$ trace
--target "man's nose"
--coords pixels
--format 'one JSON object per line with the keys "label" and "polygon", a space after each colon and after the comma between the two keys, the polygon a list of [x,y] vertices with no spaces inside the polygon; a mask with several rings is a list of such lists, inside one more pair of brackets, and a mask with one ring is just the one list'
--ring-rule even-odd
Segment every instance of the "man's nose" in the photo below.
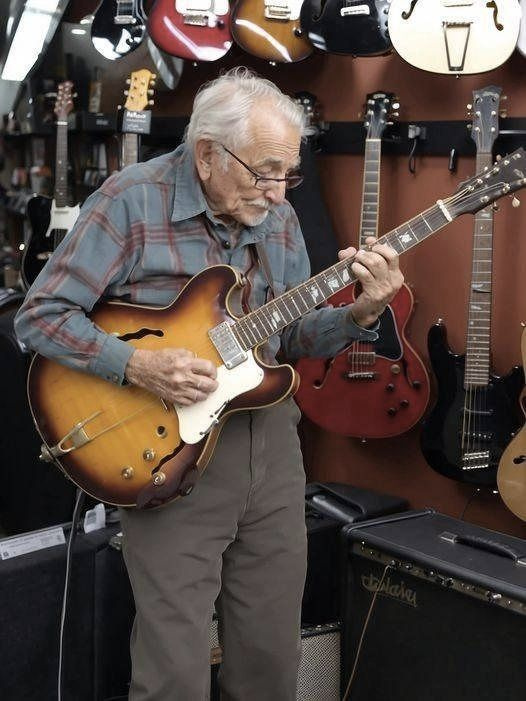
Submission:
{"label": "man's nose", "polygon": [[265,198],[274,204],[280,204],[284,201],[285,197],[285,182],[275,182],[270,184],[265,188],[264,193]]}

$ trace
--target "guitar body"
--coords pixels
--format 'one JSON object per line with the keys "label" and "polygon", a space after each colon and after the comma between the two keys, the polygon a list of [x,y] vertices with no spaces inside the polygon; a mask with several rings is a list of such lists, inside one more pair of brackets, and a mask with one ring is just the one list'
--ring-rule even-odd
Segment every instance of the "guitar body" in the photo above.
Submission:
{"label": "guitar body", "polygon": [[521,13],[518,2],[505,2],[498,0],[392,0],[388,17],[389,35],[395,49],[405,61],[418,68],[432,72],[446,74],[469,74],[489,71],[503,64],[509,57],[515,48],[519,31]]}
{"label": "guitar body", "polygon": [[[497,482],[499,493],[507,507],[519,518],[526,520],[526,423],[518,432],[505,449],[500,460],[497,473]],[[526,414],[526,387],[520,394],[520,404],[523,415],[523,425]],[[526,366],[526,331],[523,331],[521,345],[523,366]]]}
{"label": "guitar body", "polygon": [[300,19],[301,0],[288,0],[284,3],[272,4],[271,0],[240,0],[234,7],[232,13],[232,33],[236,42],[247,52],[260,58],[270,61],[290,63],[300,61],[308,57],[313,51],[313,47],[310,41],[304,35],[300,25]]}
{"label": "guitar body", "polygon": [[230,27],[230,12],[228,0],[210,0],[210,2],[191,2],[187,0],[156,0],[148,18],[148,31],[152,40],[159,48],[167,53],[187,60],[212,61],[220,59],[231,49],[232,37]]}
{"label": "guitar body", "polygon": [[[129,15],[122,15],[118,22],[114,21],[118,15],[119,3],[115,0],[102,0],[95,12],[91,27],[91,39],[95,49],[107,59],[114,60],[127,55],[138,47],[144,38],[146,29],[144,21],[138,13],[136,1],[131,1],[127,4],[130,10]],[[128,17],[130,21],[125,21]]]}
{"label": "guitar body", "polygon": [[224,421],[234,411],[257,408],[273,404],[291,395],[297,386],[295,371],[288,365],[270,367],[263,364],[255,352],[249,351],[247,360],[228,371],[208,335],[208,331],[223,321],[233,318],[229,311],[229,298],[238,294],[241,282],[236,271],[228,266],[212,266],[192,278],[170,306],[159,309],[116,303],[103,304],[90,316],[103,330],[127,340],[136,347],[152,350],[173,347],[184,347],[215,363],[218,368],[219,388],[204,401],[187,407],[168,406],[156,396],[135,386],[117,386],[101,378],[65,367],[41,356],[36,356],[31,366],[28,382],[28,391],[31,408],[40,435],[49,449],[60,444],[63,451],[57,457],[61,468],[81,488],[98,499],[112,504],[154,506],[177,496],[176,489],[164,499],[157,498],[154,478],[163,469],[167,485],[171,478],[170,471],[178,469],[177,460],[190,451],[190,463],[201,470],[206,466]]}
{"label": "guitar body", "polygon": [[360,4],[352,3],[347,0],[330,0],[322,4],[321,0],[305,0],[301,8],[300,20],[302,29],[316,48],[331,53],[349,54],[355,56],[372,56],[385,54],[392,50],[392,46],[387,29],[387,15],[390,3],[386,0],[365,0]]}
{"label": "guitar body", "polygon": [[428,346],[431,363],[437,379],[438,393],[437,403],[425,422],[421,437],[422,451],[428,463],[434,470],[447,477],[471,484],[491,486],[495,484],[497,467],[504,449],[520,425],[517,409],[518,398],[524,385],[523,370],[515,366],[508,375],[501,377],[491,375],[488,385],[466,392],[464,384],[465,356],[452,353],[447,344],[447,333],[444,325],[440,323],[431,327],[428,336]]}
{"label": "guitar body", "polygon": [[79,215],[80,209],[79,204],[72,207],[57,207],[54,199],[39,195],[29,199],[27,206],[27,214],[31,228],[31,235],[24,251],[21,263],[21,272],[22,280],[26,289],[30,287],[42,269],[54,250],[58,241],[62,240],[65,234],[71,230]]}
{"label": "guitar body", "polygon": [[[405,283],[380,318],[380,337],[376,343],[357,342],[331,359],[302,359],[295,366],[302,379],[295,398],[303,413],[316,424],[327,430],[347,436],[366,438],[387,438],[406,432],[420,420],[428,404],[430,391],[428,374],[421,360],[405,338],[404,331],[412,312],[414,302],[411,291]],[[354,285],[351,291],[347,289],[333,296],[329,301],[335,306],[346,305],[354,300]],[[355,353],[362,354],[362,362],[356,360]]]}

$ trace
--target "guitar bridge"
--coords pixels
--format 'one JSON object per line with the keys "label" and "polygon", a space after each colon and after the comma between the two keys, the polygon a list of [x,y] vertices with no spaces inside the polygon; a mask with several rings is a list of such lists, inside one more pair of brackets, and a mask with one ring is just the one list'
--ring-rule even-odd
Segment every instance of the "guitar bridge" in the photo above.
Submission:
{"label": "guitar bridge", "polygon": [[183,19],[183,23],[186,25],[207,27],[205,26],[214,27],[217,21],[215,15],[211,15],[207,13],[190,13],[184,15]]}

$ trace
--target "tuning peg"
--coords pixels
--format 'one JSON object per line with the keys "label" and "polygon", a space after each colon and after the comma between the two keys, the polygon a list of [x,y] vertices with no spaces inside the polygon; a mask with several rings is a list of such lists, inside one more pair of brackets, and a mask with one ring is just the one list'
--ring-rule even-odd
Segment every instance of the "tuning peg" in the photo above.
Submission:
{"label": "tuning peg", "polygon": [[148,95],[152,95],[154,94],[154,90],[152,89],[148,89],[147,92]]}
{"label": "tuning peg", "polygon": [[151,76],[151,80],[154,81],[156,80],[157,76],[157,74],[152,74]]}
{"label": "tuning peg", "polygon": [[506,118],[507,116],[507,110],[505,109],[501,110],[500,109],[499,116],[502,118]]}
{"label": "tuning peg", "polygon": [[512,199],[512,205],[515,209],[516,208],[520,206],[520,201],[516,195],[514,195]]}
{"label": "tuning peg", "polygon": [[155,104],[154,100],[149,100],[148,103],[148,105],[153,105]]}
{"label": "tuning peg", "polygon": [[491,206],[493,211],[496,212],[500,210],[499,206],[495,201]]}
{"label": "tuning peg", "polygon": [[399,112],[397,110],[396,112],[392,112],[391,115],[393,117],[397,117],[399,116]]}
{"label": "tuning peg", "polygon": [[127,85],[130,85],[131,83],[131,79],[129,78],[127,78],[125,82],[126,82]]}
{"label": "tuning peg", "polygon": [[499,154],[497,154],[496,157],[496,162],[500,162],[498,161],[502,160],[502,156]]}
{"label": "tuning peg", "polygon": [[400,108],[400,104],[399,102],[395,102],[392,104],[392,108],[396,110],[398,110]]}
{"label": "tuning peg", "polygon": [[395,123],[391,121],[387,121],[386,124],[388,126],[393,126],[394,124]]}
{"label": "tuning peg", "polygon": [[468,111],[471,111],[473,107],[473,104],[472,103],[468,103],[466,106]]}
{"label": "tuning peg", "polygon": [[501,101],[507,101],[508,98],[507,95],[501,95],[500,100]]}

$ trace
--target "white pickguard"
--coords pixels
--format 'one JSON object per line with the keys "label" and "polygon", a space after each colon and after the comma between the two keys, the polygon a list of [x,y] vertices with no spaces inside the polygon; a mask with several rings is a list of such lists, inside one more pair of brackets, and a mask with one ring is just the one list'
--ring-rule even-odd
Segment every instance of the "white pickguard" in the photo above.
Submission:
{"label": "white pickguard", "polygon": [[64,230],[68,232],[72,229],[80,213],[80,207],[78,204],[72,207],[57,207],[54,198],[52,201],[50,213],[50,223],[45,235],[46,237],[50,237],[53,231],[57,229]]}
{"label": "white pickguard", "polygon": [[503,25],[503,30],[498,30],[495,25],[493,8],[487,6],[487,0],[417,0],[410,17],[404,20],[401,13],[410,11],[411,0],[392,0],[389,11],[388,22],[389,35],[395,49],[404,60],[418,68],[441,74],[469,74],[489,71],[503,64],[510,56],[516,45],[520,27],[521,9],[517,0],[496,0],[497,22]]}
{"label": "white pickguard", "polygon": [[189,406],[174,405],[179,421],[179,434],[185,443],[194,444],[200,441],[209,431],[220,417],[225,404],[241,394],[255,388],[263,381],[264,371],[255,361],[252,351],[247,351],[248,357],[244,362],[230,370],[223,365],[217,367],[217,379],[219,386],[206,400],[197,402]]}

